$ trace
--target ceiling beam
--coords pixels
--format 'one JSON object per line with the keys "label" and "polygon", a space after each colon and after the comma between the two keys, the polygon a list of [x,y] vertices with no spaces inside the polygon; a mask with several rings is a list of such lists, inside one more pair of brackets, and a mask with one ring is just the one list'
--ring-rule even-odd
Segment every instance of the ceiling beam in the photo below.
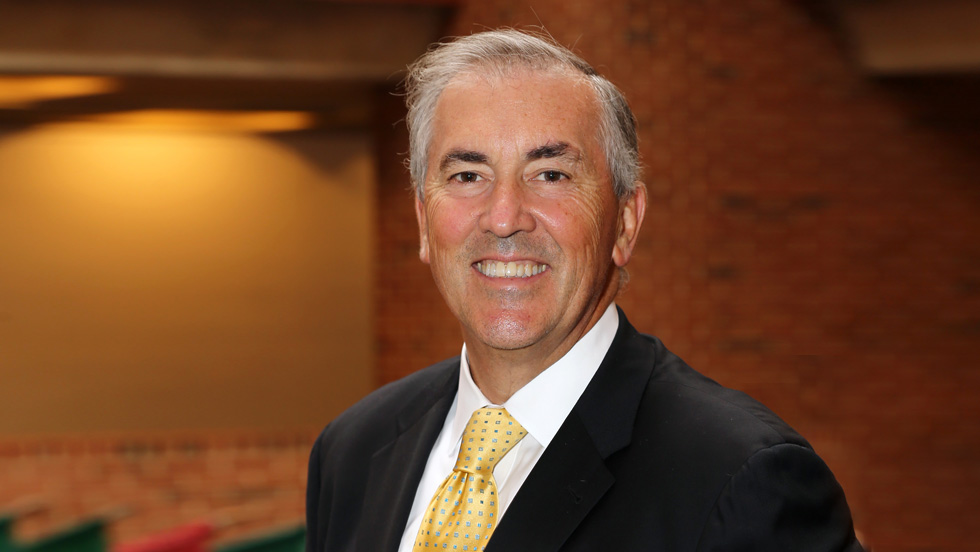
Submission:
{"label": "ceiling beam", "polygon": [[973,0],[835,0],[833,4],[846,31],[859,62],[869,73],[882,76],[968,73],[980,71],[980,2]]}
{"label": "ceiling beam", "polygon": [[0,0],[0,74],[72,74],[167,77],[272,79],[327,81],[383,81],[397,75],[443,31],[450,4],[430,1],[422,4],[406,2],[379,3],[294,0],[139,0],[42,0],[22,1]]}

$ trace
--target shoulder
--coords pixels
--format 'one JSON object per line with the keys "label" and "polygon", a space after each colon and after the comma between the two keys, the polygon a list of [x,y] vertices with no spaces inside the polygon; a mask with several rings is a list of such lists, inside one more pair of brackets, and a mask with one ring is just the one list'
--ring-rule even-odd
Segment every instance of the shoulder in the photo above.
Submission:
{"label": "shoulder", "polygon": [[660,340],[651,336],[637,333],[634,338],[643,344],[639,347],[647,350],[647,360],[652,366],[637,421],[648,424],[655,423],[668,434],[673,434],[693,446],[723,449],[744,459],[761,449],[778,444],[791,444],[806,448],[811,447],[804,438],[770,409],[743,392],[725,387],[695,370],[666,348]]}
{"label": "shoulder", "polygon": [[699,549],[810,550],[859,550],[842,488],[808,442],[774,412],[746,394],[723,386],[696,371],[671,352],[656,338],[636,333],[636,350],[646,350],[642,361],[650,364],[650,374],[636,418],[634,442],[671,480],[662,486],[666,493],[677,492],[676,502],[697,494],[703,502],[694,517],[703,520]]}
{"label": "shoulder", "polygon": [[448,407],[454,395],[458,381],[459,359],[454,358],[426,368],[381,388],[365,397],[328,424],[314,443],[310,456],[307,483],[306,503],[307,523],[307,550],[347,549],[364,514],[359,506],[372,482],[372,464],[377,453],[396,440],[403,430],[426,417],[433,420],[432,412]]}
{"label": "shoulder", "polygon": [[399,424],[403,424],[420,415],[439,400],[454,392],[458,377],[459,357],[454,357],[415,372],[399,380],[385,385],[369,394],[349,408],[327,425],[320,434],[314,446],[313,454],[322,456],[340,447],[361,458],[372,453],[394,439],[398,433]]}
{"label": "shoulder", "polygon": [[[662,483],[677,487],[678,492],[689,492],[693,484],[704,493],[703,500],[712,500],[743,465],[756,453],[778,445],[790,445],[813,451],[808,442],[797,432],[768,408],[744,393],[723,386],[696,371],[667,349],[659,339],[639,333],[627,325],[626,330],[618,336],[596,378],[602,378],[594,388],[602,392],[591,395],[589,408],[582,410],[593,420],[608,420],[595,423],[592,433],[603,451],[603,438],[618,431],[624,431],[619,446],[605,449],[622,451],[620,461],[634,469],[648,467],[658,474],[672,474],[670,480]],[[613,423],[606,413],[610,409],[620,412]],[[612,425],[624,422],[628,428]],[[630,403],[634,410],[625,410]]]}

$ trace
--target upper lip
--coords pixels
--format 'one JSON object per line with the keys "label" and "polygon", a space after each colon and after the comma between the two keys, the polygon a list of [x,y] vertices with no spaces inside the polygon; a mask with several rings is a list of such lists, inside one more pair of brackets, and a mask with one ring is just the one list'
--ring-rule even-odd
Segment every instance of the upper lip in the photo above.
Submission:
{"label": "upper lip", "polygon": [[500,262],[504,263],[513,262],[517,262],[537,264],[548,264],[544,262],[530,257],[523,257],[514,255],[512,256],[503,256],[501,257],[495,256],[479,258],[474,263],[491,261],[489,262]]}

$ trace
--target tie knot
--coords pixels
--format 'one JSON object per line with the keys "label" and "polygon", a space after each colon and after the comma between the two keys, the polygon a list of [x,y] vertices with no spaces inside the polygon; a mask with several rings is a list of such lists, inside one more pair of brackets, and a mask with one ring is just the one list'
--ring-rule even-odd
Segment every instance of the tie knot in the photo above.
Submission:
{"label": "tie knot", "polygon": [[455,468],[456,470],[483,475],[491,473],[497,462],[526,435],[526,431],[504,408],[482,408],[473,412],[464,432]]}

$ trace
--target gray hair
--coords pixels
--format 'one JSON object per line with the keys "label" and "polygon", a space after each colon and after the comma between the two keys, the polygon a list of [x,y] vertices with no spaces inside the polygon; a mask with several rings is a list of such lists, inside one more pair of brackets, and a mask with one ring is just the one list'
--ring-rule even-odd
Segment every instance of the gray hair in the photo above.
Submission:
{"label": "gray hair", "polygon": [[479,33],[438,44],[409,66],[406,82],[407,125],[410,141],[408,165],[417,196],[423,199],[428,156],[435,110],[442,91],[457,75],[476,69],[485,70],[501,76],[516,68],[568,71],[581,76],[592,88],[601,107],[599,133],[617,197],[630,197],[640,176],[640,166],[635,118],[623,94],[609,81],[600,75],[585,61],[547,36],[539,36],[512,29],[503,29]]}

